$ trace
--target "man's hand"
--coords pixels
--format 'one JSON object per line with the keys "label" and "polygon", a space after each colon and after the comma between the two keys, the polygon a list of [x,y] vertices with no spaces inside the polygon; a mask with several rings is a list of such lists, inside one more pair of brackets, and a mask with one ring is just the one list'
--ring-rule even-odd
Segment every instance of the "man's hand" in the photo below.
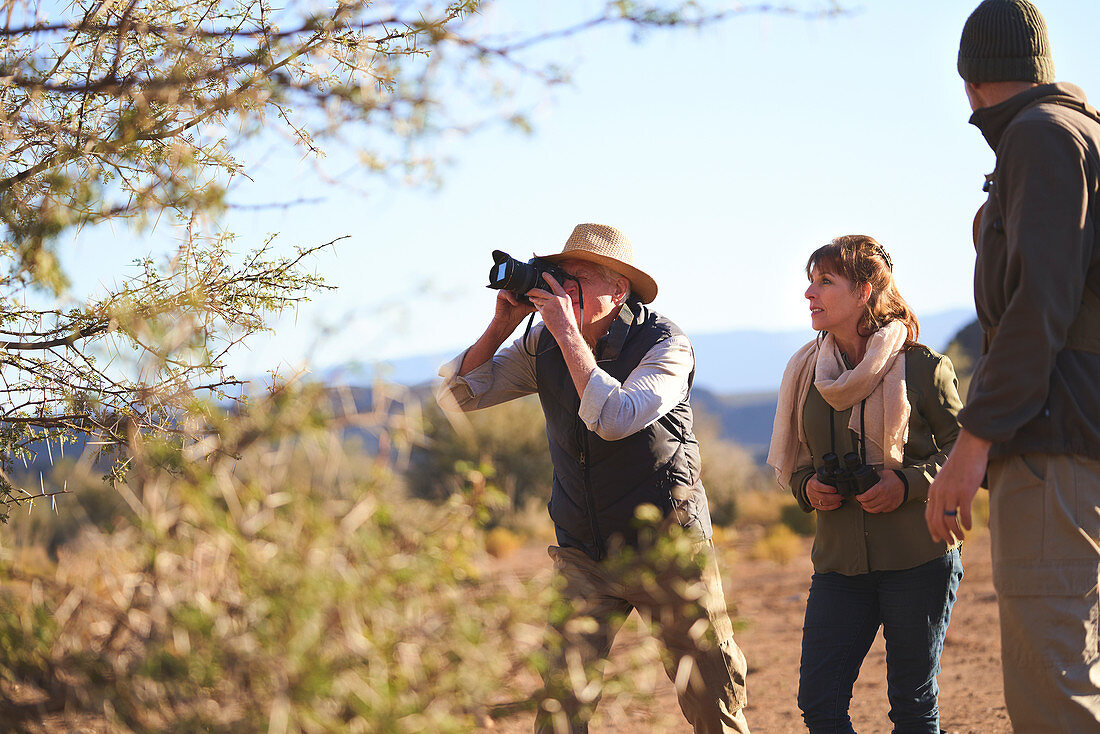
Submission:
{"label": "man's hand", "polygon": [[578,395],[583,399],[587,385],[592,373],[597,367],[592,350],[584,338],[574,310],[572,298],[557,280],[545,272],[544,277],[551,290],[533,289],[526,294],[538,310],[546,327],[555,338],[569,371]]}
{"label": "man's hand", "polygon": [[543,273],[543,277],[549,287],[549,290],[538,288],[528,291],[527,296],[540,314],[544,323],[559,344],[565,343],[571,334],[581,335],[580,326],[577,322],[572,299],[560,283],[550,273]]}
{"label": "man's hand", "polygon": [[933,540],[950,542],[955,538],[963,540],[965,530],[969,531],[972,526],[971,514],[972,502],[987,469],[990,442],[961,429],[959,435],[948,459],[930,486],[926,511],[926,521]]}
{"label": "man's hand", "polygon": [[534,312],[535,308],[531,304],[520,302],[512,292],[505,290],[501,290],[497,293],[494,316],[491,323],[509,336],[526,316]]}
{"label": "man's hand", "polygon": [[890,512],[901,506],[905,496],[905,485],[893,470],[882,470],[878,472],[880,479],[873,487],[855,498],[861,505],[864,510],[871,513],[883,513]]}
{"label": "man's hand", "polygon": [[808,479],[806,487],[807,497],[811,506],[820,511],[828,511],[838,509],[843,503],[842,499],[839,494],[836,488],[822,483],[814,475]]}

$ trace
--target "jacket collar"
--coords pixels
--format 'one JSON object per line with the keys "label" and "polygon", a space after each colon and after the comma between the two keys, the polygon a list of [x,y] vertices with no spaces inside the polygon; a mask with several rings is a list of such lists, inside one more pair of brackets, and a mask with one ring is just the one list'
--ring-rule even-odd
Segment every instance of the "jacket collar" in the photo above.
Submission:
{"label": "jacket collar", "polygon": [[595,351],[595,356],[598,362],[609,361],[617,359],[633,326],[642,321],[644,308],[641,303],[633,299],[628,299],[621,307],[606,334],[597,341]]}
{"label": "jacket collar", "polygon": [[979,129],[992,149],[996,151],[1001,138],[1011,121],[1025,108],[1044,97],[1053,96],[1069,97],[1082,102],[1087,102],[1083,90],[1075,85],[1067,83],[1052,83],[1037,86],[1020,93],[996,105],[976,110],[968,121]]}

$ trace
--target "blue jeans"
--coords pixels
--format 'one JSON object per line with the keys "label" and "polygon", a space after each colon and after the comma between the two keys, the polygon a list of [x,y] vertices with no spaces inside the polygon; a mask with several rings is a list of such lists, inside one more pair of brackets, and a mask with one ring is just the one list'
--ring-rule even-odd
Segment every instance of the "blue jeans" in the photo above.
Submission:
{"label": "blue jeans", "polygon": [[886,643],[889,714],[897,734],[924,733],[939,734],[938,687],[936,682],[943,642],[963,570],[958,549],[912,569],[847,576],[836,573],[816,573],[812,576],[803,634],[798,703],[810,733],[854,733],[848,711],[854,684],[861,665],[881,625]]}

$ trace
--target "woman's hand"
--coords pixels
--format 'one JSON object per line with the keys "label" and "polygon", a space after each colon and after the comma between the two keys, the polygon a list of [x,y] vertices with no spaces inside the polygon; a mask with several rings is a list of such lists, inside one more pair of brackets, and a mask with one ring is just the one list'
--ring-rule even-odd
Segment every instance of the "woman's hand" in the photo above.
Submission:
{"label": "woman's hand", "polygon": [[838,509],[843,503],[842,499],[839,494],[836,488],[822,483],[815,476],[811,476],[807,482],[806,487],[807,497],[811,506],[820,511],[828,511]]}
{"label": "woman's hand", "polygon": [[871,513],[883,513],[890,512],[900,507],[905,497],[905,485],[894,471],[885,469],[878,472],[880,479],[878,483],[862,494],[857,495],[855,499],[859,502],[864,510]]}

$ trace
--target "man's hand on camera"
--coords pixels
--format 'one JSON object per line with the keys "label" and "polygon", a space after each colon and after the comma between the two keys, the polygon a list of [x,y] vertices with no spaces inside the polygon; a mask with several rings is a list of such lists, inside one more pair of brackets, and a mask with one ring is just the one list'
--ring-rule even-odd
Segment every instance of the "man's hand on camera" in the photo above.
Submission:
{"label": "man's hand on camera", "polygon": [[526,294],[539,311],[546,327],[550,331],[561,350],[578,395],[583,398],[589,379],[597,367],[591,348],[585,341],[573,307],[572,299],[559,282],[548,273],[543,276],[551,290],[533,289]]}
{"label": "man's hand on camera", "polygon": [[567,335],[574,333],[579,336],[581,332],[580,326],[577,322],[572,300],[570,296],[556,279],[548,273],[542,274],[550,290],[540,289],[533,289],[526,294],[539,312],[546,327],[560,344],[566,340]]}

